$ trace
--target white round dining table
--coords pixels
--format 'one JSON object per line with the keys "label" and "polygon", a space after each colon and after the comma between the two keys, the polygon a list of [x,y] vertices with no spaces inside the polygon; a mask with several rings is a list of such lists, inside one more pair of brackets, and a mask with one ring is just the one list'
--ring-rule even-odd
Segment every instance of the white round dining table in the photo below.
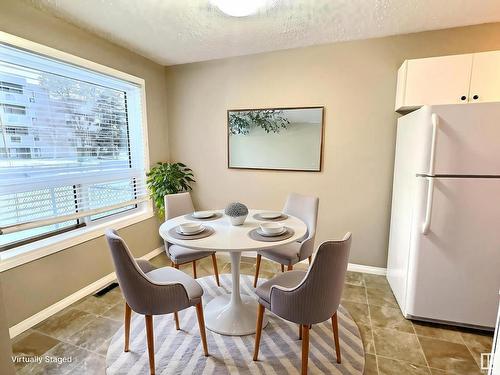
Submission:
{"label": "white round dining table", "polygon": [[[236,226],[231,225],[229,218],[224,215],[216,220],[208,221],[196,221],[214,229],[214,233],[204,238],[188,240],[175,238],[169,235],[168,231],[182,223],[194,221],[181,216],[167,220],[160,226],[159,233],[164,240],[170,243],[197,250],[210,250],[220,252],[229,252],[231,261],[232,292],[212,299],[204,308],[206,327],[212,331],[224,335],[240,336],[255,333],[256,329],[257,307],[256,295],[251,296],[240,292],[240,265],[241,253],[245,251],[253,251],[272,248],[295,242],[303,238],[307,231],[307,227],[305,223],[296,217],[290,215],[284,220],[280,221],[285,226],[293,229],[294,233],[289,239],[272,242],[262,242],[250,238],[249,232],[257,227],[264,221],[255,219],[254,215],[266,210],[250,210],[244,225]],[[223,210],[214,210],[214,212],[223,214]],[[268,321],[264,320],[263,327]]]}

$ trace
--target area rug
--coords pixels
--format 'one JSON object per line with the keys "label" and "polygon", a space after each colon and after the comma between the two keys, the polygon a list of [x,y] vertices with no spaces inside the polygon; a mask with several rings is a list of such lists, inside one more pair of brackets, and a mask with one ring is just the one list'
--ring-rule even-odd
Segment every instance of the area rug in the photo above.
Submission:
{"label": "area rug", "polygon": [[[168,375],[173,374],[299,374],[301,366],[301,342],[298,338],[298,325],[287,322],[265,310],[270,322],[263,331],[258,362],[252,361],[255,335],[239,336],[223,336],[206,329],[210,357],[203,356],[195,309],[189,308],[179,313],[181,331],[176,331],[172,314],[154,317],[156,374]],[[342,364],[336,363],[331,321],[313,325],[310,335],[309,374],[363,374],[365,360],[364,351],[360,334],[357,326],[346,309],[340,305],[338,313]],[[124,334],[123,326],[112,338],[108,349],[106,361],[106,372],[110,375],[118,375],[149,374],[149,366],[146,339],[144,317],[134,313],[131,324],[130,349],[127,353],[123,352]],[[225,293],[231,293],[231,274],[220,275],[221,287],[217,287],[212,276],[197,279],[204,289],[203,304],[208,303],[212,298]],[[256,297],[252,287],[253,276],[241,275],[241,293]]]}

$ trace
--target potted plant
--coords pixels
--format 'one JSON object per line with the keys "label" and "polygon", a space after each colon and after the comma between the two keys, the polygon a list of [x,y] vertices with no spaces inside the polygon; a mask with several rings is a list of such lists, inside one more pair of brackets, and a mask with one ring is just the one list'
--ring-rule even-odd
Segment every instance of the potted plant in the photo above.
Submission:
{"label": "potted plant", "polygon": [[248,214],[248,209],[244,204],[237,202],[233,202],[228,205],[225,209],[225,213],[230,219],[232,225],[235,226],[242,225],[244,222]]}
{"label": "potted plant", "polygon": [[195,182],[192,170],[182,163],[159,162],[146,174],[147,178],[146,183],[154,204],[160,217],[164,217],[164,196],[168,194],[175,194],[192,190],[191,183]]}

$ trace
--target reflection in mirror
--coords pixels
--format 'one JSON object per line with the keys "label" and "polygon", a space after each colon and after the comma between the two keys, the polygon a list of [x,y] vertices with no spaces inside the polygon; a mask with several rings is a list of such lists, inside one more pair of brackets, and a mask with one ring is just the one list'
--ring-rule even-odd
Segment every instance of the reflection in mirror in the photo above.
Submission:
{"label": "reflection in mirror", "polygon": [[316,171],[321,171],[321,162],[324,107],[308,107],[306,108],[291,108],[228,110],[228,168]]}

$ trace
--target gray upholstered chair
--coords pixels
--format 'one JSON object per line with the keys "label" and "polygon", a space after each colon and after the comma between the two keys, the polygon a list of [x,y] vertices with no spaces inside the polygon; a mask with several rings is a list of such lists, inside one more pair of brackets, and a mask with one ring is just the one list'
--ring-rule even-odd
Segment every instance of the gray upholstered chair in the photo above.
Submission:
{"label": "gray upholstered chair", "polygon": [[[197,279],[196,265],[196,261],[206,257],[211,256],[216,282],[219,287],[220,285],[215,251],[203,251],[190,249],[182,246],[172,244],[165,242],[165,249],[172,263],[172,267],[179,268],[179,265],[190,263],[192,263],[194,279]],[[165,216],[166,220],[179,216],[194,212],[194,208],[189,191],[184,193],[172,194],[167,195],[164,197],[165,209]]]}
{"label": "gray upholstered chair", "polygon": [[341,298],[348,261],[351,241],[351,233],[347,233],[342,241],[329,241],[322,243],[318,249],[314,260],[307,271],[292,271],[281,274],[261,285],[256,291],[259,301],[257,325],[254,354],[253,360],[257,361],[262,328],[263,315],[265,309],[286,320],[299,324],[299,336],[302,340],[302,374],[307,374],[309,346],[309,331],[311,325],[331,319],[336,352],[337,362],[341,363],[340,342],[339,344],[337,311]]}
{"label": "gray upholstered chair", "polygon": [[283,273],[285,264],[288,271],[293,270],[293,265],[308,258],[311,265],[312,254],[313,254],[317,220],[319,200],[317,197],[301,195],[296,193],[291,193],[288,197],[283,210],[284,213],[297,217],[306,223],[307,227],[307,232],[305,236],[301,241],[271,249],[265,249],[257,251],[257,255],[256,268],[254,282],[254,289],[257,284],[261,260],[262,256],[281,264],[281,270]]}
{"label": "gray upholstered chair", "polygon": [[155,374],[154,349],[153,315],[159,315],[173,313],[176,319],[176,325],[179,330],[177,312],[192,306],[196,307],[201,338],[205,356],[208,356],[206,336],[203,313],[202,302],[203,289],[195,280],[188,275],[176,269],[170,267],[156,268],[146,260],[135,260],[122,238],[114,230],[108,229],[105,234],[111,253],[118,281],[125,300],[125,340],[124,351],[129,352],[129,342],[131,311],[145,315],[146,328],[150,370],[151,374]]}

